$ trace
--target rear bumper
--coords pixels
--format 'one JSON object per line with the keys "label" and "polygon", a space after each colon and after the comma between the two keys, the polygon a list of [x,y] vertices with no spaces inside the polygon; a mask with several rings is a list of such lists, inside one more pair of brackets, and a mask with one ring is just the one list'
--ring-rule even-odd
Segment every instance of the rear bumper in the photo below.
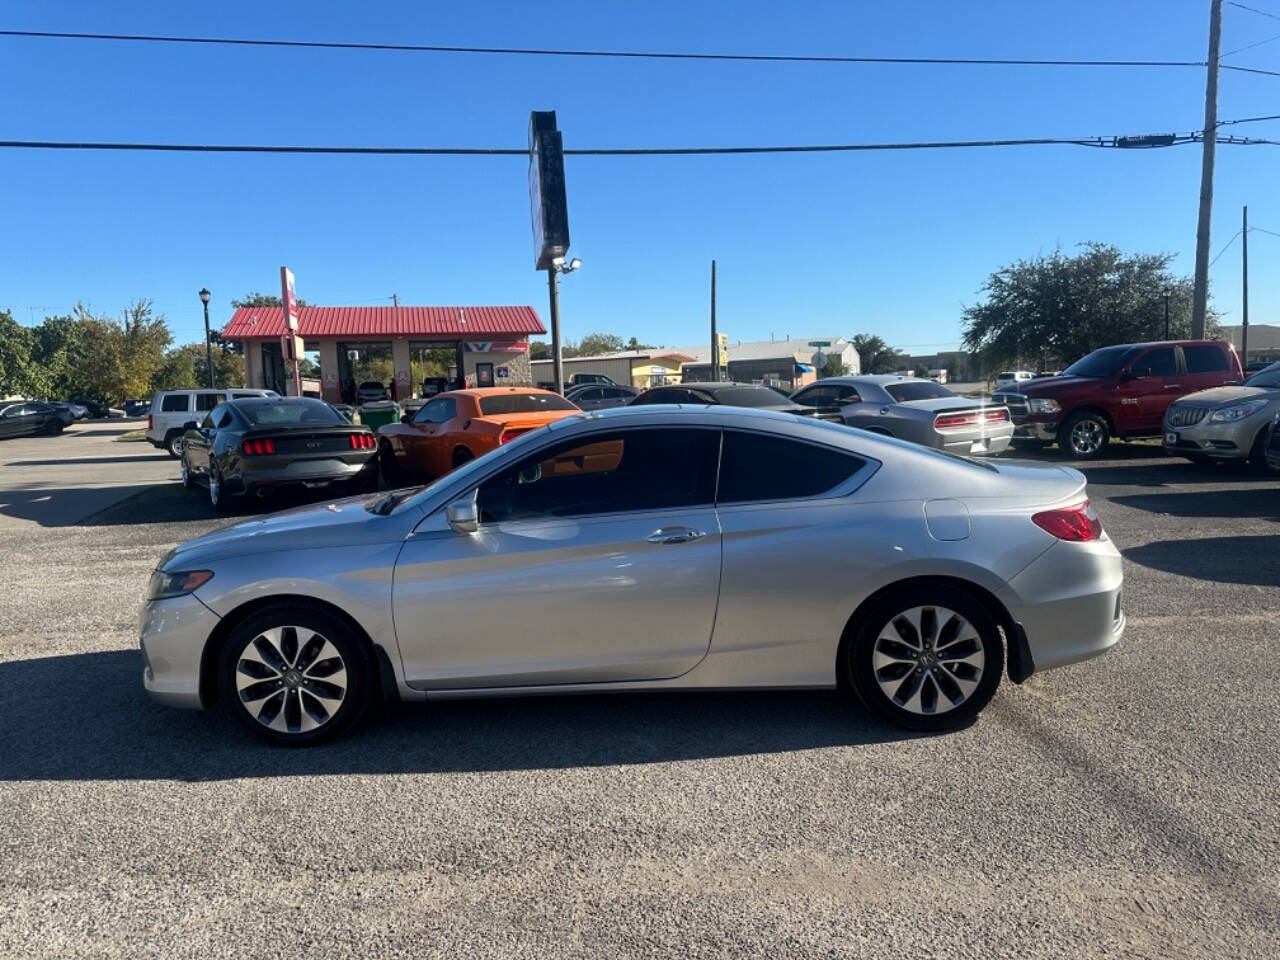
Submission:
{"label": "rear bumper", "polygon": [[167,706],[189,709],[202,709],[204,705],[200,697],[200,668],[205,645],[220,618],[192,594],[170,599],[145,603],[139,615],[140,644],[144,660],[143,683],[146,692],[156,701]]}
{"label": "rear bumper", "polygon": [[370,480],[377,476],[378,465],[375,451],[369,451],[370,457],[362,463],[346,463],[336,458],[294,461],[285,467],[273,470],[257,470],[241,474],[233,483],[228,484],[230,492],[245,493],[300,486],[317,487],[348,481]]}
{"label": "rear bumper", "polygon": [[937,446],[947,452],[962,455],[996,455],[1005,451],[1009,446],[1014,432],[1012,424],[1007,424],[1002,428],[988,427],[984,429],[960,430],[935,431],[938,438]]}
{"label": "rear bumper", "polygon": [[1121,557],[1110,539],[1088,543],[1058,542],[1010,581],[997,596],[1024,631],[1035,672],[1073,664],[1105,653],[1122,638],[1125,622],[1121,601],[1123,579]]}

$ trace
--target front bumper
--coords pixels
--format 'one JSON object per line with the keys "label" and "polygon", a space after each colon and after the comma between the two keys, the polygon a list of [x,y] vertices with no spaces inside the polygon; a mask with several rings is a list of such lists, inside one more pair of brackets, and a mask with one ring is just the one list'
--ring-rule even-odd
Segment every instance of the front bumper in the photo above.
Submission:
{"label": "front bumper", "polygon": [[1059,424],[1056,420],[1033,420],[1027,418],[1019,422],[1015,422],[1013,440],[1032,440],[1047,443],[1056,442]]}
{"label": "front bumper", "polygon": [[1126,620],[1121,608],[1122,574],[1121,556],[1110,539],[1087,543],[1057,542],[1008,583],[998,596],[1015,621],[1024,629],[1035,672],[1071,664],[1104,654],[1122,638]]}
{"label": "front bumper", "polygon": [[140,643],[144,661],[143,684],[148,694],[160,704],[189,709],[203,709],[200,693],[201,661],[206,643],[220,618],[192,594],[169,599],[145,602],[139,614]]}
{"label": "front bumper", "polygon": [[1266,418],[1255,415],[1232,423],[1211,423],[1208,415],[1198,423],[1190,426],[1175,427],[1169,424],[1167,418],[1163,427],[1163,445],[1166,452],[1176,456],[1196,455],[1225,460],[1247,459],[1259,429],[1266,429],[1267,423]]}

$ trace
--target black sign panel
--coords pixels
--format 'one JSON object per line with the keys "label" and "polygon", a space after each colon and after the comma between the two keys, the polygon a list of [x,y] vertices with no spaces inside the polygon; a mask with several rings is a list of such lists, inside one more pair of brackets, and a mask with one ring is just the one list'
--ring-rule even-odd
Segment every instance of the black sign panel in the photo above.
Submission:
{"label": "black sign panel", "polygon": [[552,266],[554,259],[563,257],[569,248],[569,234],[561,133],[556,128],[555,111],[535,111],[530,114],[529,147],[530,154],[529,181],[536,269],[546,269]]}

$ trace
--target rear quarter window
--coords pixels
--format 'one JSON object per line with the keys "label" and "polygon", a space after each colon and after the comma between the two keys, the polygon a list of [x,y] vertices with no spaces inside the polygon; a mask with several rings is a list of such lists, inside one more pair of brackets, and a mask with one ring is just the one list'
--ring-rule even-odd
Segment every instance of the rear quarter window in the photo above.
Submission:
{"label": "rear quarter window", "polygon": [[1227,372],[1230,368],[1225,350],[1213,345],[1183,346],[1187,374],[1221,372]]}
{"label": "rear quarter window", "polygon": [[161,412],[187,412],[189,409],[189,395],[185,394],[171,394],[163,396],[160,408]]}
{"label": "rear quarter window", "polygon": [[817,497],[836,488],[865,465],[866,461],[858,456],[823,446],[765,434],[725,431],[724,435],[717,498],[719,504]]}

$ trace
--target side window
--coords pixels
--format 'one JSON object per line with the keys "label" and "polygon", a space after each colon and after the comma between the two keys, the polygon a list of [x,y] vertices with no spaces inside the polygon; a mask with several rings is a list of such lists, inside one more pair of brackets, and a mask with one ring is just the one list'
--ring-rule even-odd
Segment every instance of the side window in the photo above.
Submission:
{"label": "side window", "polygon": [[247,399],[259,397],[261,395],[257,393],[235,392],[231,395],[233,399]]}
{"label": "side window", "polygon": [[162,400],[161,412],[187,412],[189,409],[190,396],[186,393],[165,395]]}
{"label": "side window", "polygon": [[441,406],[437,415],[439,418],[436,422],[442,423],[454,419],[457,415],[457,401],[453,398],[446,398],[440,401]]}
{"label": "side window", "polygon": [[436,417],[441,408],[442,400],[433,400],[422,407],[413,418],[412,422],[420,424],[442,422]]}
{"label": "side window", "polygon": [[223,407],[220,416],[216,416],[218,412],[216,409],[211,415],[216,421],[216,425],[219,430],[227,428],[233,424],[234,418],[230,409]]}
{"label": "side window", "polygon": [[833,396],[831,388],[817,386],[806,389],[794,397],[794,402],[807,406],[823,406],[832,402]]}
{"label": "side window", "polygon": [[593,401],[603,399],[604,395],[604,391],[599,388],[588,388],[580,393],[577,398],[580,401]]}
{"label": "side window", "polygon": [[215,418],[214,412],[210,411],[204,418],[200,425],[202,429],[207,429],[209,430],[216,429]]}
{"label": "side window", "polygon": [[864,465],[865,461],[853,455],[836,450],[765,434],[725,431],[717,500],[720,504],[768,500],[809,498],[823,494],[839,485]]}
{"label": "side window", "polygon": [[477,492],[481,521],[487,523],[620,512],[673,509],[713,503],[719,433],[712,429],[666,429],[621,430],[570,440],[532,455],[485,482]]}
{"label": "side window", "polygon": [[1175,352],[1172,347],[1153,349],[1142,355],[1133,362],[1133,369],[1148,369],[1150,377],[1167,377],[1176,375],[1176,363]]}
{"label": "side window", "polygon": [[1188,374],[1193,374],[1225,372],[1230,369],[1225,351],[1215,346],[1209,345],[1183,346],[1184,355]]}
{"label": "side window", "polygon": [[840,404],[848,404],[861,402],[861,398],[856,388],[851,385],[841,385],[836,388],[836,402]]}
{"label": "side window", "polygon": [[200,393],[196,395],[196,408],[197,412],[210,411],[224,401],[224,395],[220,393]]}

